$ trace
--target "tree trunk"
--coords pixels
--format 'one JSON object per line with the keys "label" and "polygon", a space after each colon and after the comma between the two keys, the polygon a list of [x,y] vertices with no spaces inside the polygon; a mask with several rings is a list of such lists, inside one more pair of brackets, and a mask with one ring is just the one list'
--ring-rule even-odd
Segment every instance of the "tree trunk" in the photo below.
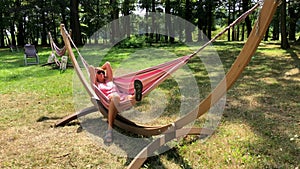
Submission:
{"label": "tree trunk", "polygon": [[[235,8],[236,10],[235,6],[236,2],[236,0],[234,0],[232,6],[233,10],[232,15],[232,20],[235,20],[236,12]],[[232,41],[235,41],[236,40],[235,33],[236,33],[235,30],[235,26],[233,26],[232,29]]]}
{"label": "tree trunk", "polygon": [[147,3],[146,7],[145,11],[146,9],[145,18],[146,21],[145,26],[145,35],[147,38],[148,40],[149,34],[149,27],[148,23],[149,15],[149,7]]}
{"label": "tree trunk", "polygon": [[66,29],[69,29],[66,18],[66,11],[65,13],[66,9],[65,4],[64,5],[63,1],[58,1],[60,9],[62,22],[65,26]]}
{"label": "tree trunk", "polygon": [[[245,19],[245,21],[247,29],[247,38],[249,36],[252,30],[251,21],[249,18],[249,17],[248,15]],[[249,0],[243,0],[243,5],[242,3],[243,7],[243,11],[246,12],[248,9],[249,11]]]}
{"label": "tree trunk", "polygon": [[[236,36],[236,40],[239,41],[240,41],[240,30],[241,24],[238,24],[237,27]],[[241,3],[239,0],[238,9],[238,13],[240,16],[243,12],[242,11],[244,10],[241,9],[242,5],[241,7]]]}
{"label": "tree trunk", "polygon": [[[190,26],[190,23],[189,23],[185,25],[185,38],[186,42],[192,42],[192,34]],[[190,0],[186,0],[185,15],[185,19],[190,22],[191,20],[191,7],[190,9],[191,4]]]}
{"label": "tree trunk", "polygon": [[198,33],[198,40],[196,41],[201,42],[204,38],[203,32],[202,29],[203,31],[204,20],[203,13],[204,15],[203,4],[201,0],[199,0],[198,3],[197,14],[198,22],[197,24],[199,32]]}
{"label": "tree trunk", "polygon": [[24,46],[25,42],[24,31],[23,22],[23,18],[21,15],[18,19],[18,23],[17,30],[18,28],[17,41],[19,46]]}
{"label": "tree trunk", "polygon": [[245,24],[242,24],[242,31],[241,35],[242,33],[241,41],[244,41],[245,37]]}
{"label": "tree trunk", "polygon": [[130,11],[129,7],[130,3],[129,5],[130,1],[129,0],[125,0],[123,5],[123,9],[124,13],[123,11],[125,17],[123,18],[125,19],[124,22],[124,28],[126,36],[129,38],[131,33],[130,26],[130,16],[129,18]]}
{"label": "tree trunk", "polygon": [[272,24],[273,26],[273,33],[272,40],[279,40],[279,35],[280,25],[279,18],[280,14],[279,10],[277,10],[273,18]]}
{"label": "tree trunk", "polygon": [[[17,29],[18,30],[17,37],[17,45],[20,46],[24,46],[24,35],[23,22],[22,13],[21,15],[20,11],[16,11],[15,15],[16,13]],[[20,0],[16,0],[15,4],[16,8],[17,9],[21,9],[21,4]]]}
{"label": "tree trunk", "polygon": [[[228,27],[231,23],[231,1],[229,0],[228,5],[228,17],[227,19],[228,23]],[[229,42],[231,38],[231,29],[228,30],[228,35],[227,36]]]}
{"label": "tree trunk", "polygon": [[71,26],[73,40],[76,45],[81,46],[82,44],[81,32],[79,18],[78,7],[79,9],[79,0],[70,0],[70,28]]}
{"label": "tree trunk", "polygon": [[[292,1],[289,1],[289,6],[288,8],[290,20],[289,21],[289,40],[296,40],[296,33],[297,21],[299,17],[299,14],[297,15],[297,13],[295,11],[295,7],[296,3]],[[298,13],[299,13],[300,13],[299,10]]]}
{"label": "tree trunk", "polygon": [[42,8],[42,12],[41,19],[42,25],[41,40],[42,46],[46,46],[47,44],[47,37],[46,24],[47,26],[45,16],[45,11],[43,10],[47,9],[44,7],[46,6],[45,1],[41,4],[43,4]]}
{"label": "tree trunk", "polygon": [[5,31],[3,27],[3,23],[2,25],[3,21],[3,14],[1,10],[0,13],[0,24],[1,22],[0,27],[0,47],[4,47],[4,43],[5,45],[4,40],[4,31]]}
{"label": "tree trunk", "polygon": [[156,21],[155,14],[156,10],[155,9],[156,7],[155,0],[152,0],[151,3],[151,8],[152,8],[151,10],[152,14],[151,14],[152,16],[151,17],[152,21],[151,28],[150,32],[151,30],[150,37],[150,45],[152,45],[152,43],[154,40],[154,35],[156,27],[155,19]]}
{"label": "tree trunk", "polygon": [[170,42],[172,37],[171,32],[172,28],[171,21],[170,11],[171,9],[170,4],[170,0],[166,0],[165,5],[165,22],[166,20],[165,25],[165,42],[168,43],[170,38]]}
{"label": "tree trunk", "polygon": [[4,33],[7,39],[7,44],[8,46],[12,46],[11,43],[11,41],[8,35],[6,30],[4,30]]}
{"label": "tree trunk", "polygon": [[15,31],[15,26],[13,21],[10,26],[10,30],[12,42],[13,43],[10,45],[14,46],[18,46],[16,44]]}
{"label": "tree trunk", "polygon": [[268,41],[269,35],[269,31],[270,27],[268,27],[268,28],[265,35],[264,40],[264,41]]}
{"label": "tree trunk", "polygon": [[283,0],[281,6],[281,47],[282,49],[286,49],[290,48],[290,46],[288,42],[287,36],[286,25],[286,2],[287,1]]}
{"label": "tree trunk", "polygon": [[207,27],[208,25],[207,35],[208,39],[211,39],[212,35],[212,31],[213,19],[212,14],[213,16],[212,5],[213,1],[208,1],[208,5],[207,16],[208,14],[207,21]]}

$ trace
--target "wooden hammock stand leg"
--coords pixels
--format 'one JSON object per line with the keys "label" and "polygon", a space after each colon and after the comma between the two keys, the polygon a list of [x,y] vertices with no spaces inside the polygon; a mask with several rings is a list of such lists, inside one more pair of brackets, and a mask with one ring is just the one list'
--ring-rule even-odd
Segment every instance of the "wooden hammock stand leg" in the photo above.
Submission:
{"label": "wooden hammock stand leg", "polygon": [[107,111],[105,107],[101,104],[101,101],[94,98],[91,98],[91,102],[93,103],[93,106],[88,107],[81,110],[65,117],[60,120],[54,124],[54,127],[62,127],[69,123],[70,122],[74,120],[79,118],[80,117],[87,115],[91,113],[98,112],[100,111],[106,118],[107,116]]}
{"label": "wooden hammock stand leg", "polygon": [[65,117],[56,123],[55,122],[54,127],[59,127],[64,126],[70,122],[78,118],[94,112],[97,112],[98,110],[99,109],[95,106],[91,106],[91,107],[86,108],[80,111]]}
{"label": "wooden hammock stand leg", "polygon": [[166,133],[161,135],[156,139],[150,143],[143,149],[140,152],[133,160],[129,165],[127,168],[130,169],[136,169],[141,167],[148,157],[150,157],[154,152],[167,143],[175,139],[183,137],[187,135],[199,135],[199,133],[206,135],[210,135],[213,134],[214,130],[207,129],[203,128],[184,128],[175,130],[175,127],[172,127],[174,128],[168,130]]}

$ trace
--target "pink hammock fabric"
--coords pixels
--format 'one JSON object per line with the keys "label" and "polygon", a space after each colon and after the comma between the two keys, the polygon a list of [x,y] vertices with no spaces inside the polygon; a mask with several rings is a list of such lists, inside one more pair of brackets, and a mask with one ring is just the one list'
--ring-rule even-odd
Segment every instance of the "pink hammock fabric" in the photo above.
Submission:
{"label": "pink hammock fabric", "polygon": [[54,41],[52,37],[50,31],[48,34],[51,45],[52,51],[56,51],[54,52],[59,56],[63,56],[66,52],[66,47],[64,46],[63,48],[59,48]]}
{"label": "pink hammock fabric", "polygon": [[[141,70],[128,74],[116,77],[112,80],[117,87],[120,92],[121,93],[125,94],[130,95],[134,94],[134,89],[133,82],[137,79],[141,81],[143,85],[142,95],[145,96],[148,94],[160,84],[174,72],[187,63],[189,61],[188,60],[193,56],[189,55],[188,56],[184,56],[165,63],[156,66]],[[94,85],[96,95],[98,96],[103,105],[107,108],[109,107],[109,99],[98,87]],[[124,110],[128,109],[132,107],[131,103],[129,100],[123,99],[118,107],[119,109]]]}
{"label": "pink hammock fabric", "polygon": [[61,50],[52,40],[53,44],[52,42],[53,47],[53,51],[54,49],[56,53],[58,56],[63,56],[64,55],[66,51],[66,47],[64,46]]}

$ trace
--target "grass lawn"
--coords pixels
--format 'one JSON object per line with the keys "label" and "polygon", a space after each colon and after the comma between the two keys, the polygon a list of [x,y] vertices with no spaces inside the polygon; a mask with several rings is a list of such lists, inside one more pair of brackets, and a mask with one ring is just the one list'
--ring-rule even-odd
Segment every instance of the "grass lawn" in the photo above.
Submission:
{"label": "grass lawn", "polygon": [[[150,157],[143,166],[143,168],[248,168],[284,168],[299,169],[300,163],[300,46],[294,46],[289,50],[281,50],[279,43],[262,43],[249,65],[238,80],[227,94],[226,106],[220,124],[215,133],[205,143],[195,137],[189,137],[179,140],[172,149],[158,156]],[[132,159],[111,154],[108,150],[98,145],[96,141],[90,138],[85,130],[81,130],[78,120],[64,127],[55,128],[51,127],[54,123],[66,115],[74,113],[78,102],[74,101],[75,94],[73,90],[74,80],[74,70],[70,67],[63,73],[49,66],[33,65],[24,67],[23,52],[12,52],[7,49],[0,49],[0,168],[124,168],[130,163]],[[142,49],[125,49],[117,48],[109,51],[105,59],[110,61],[114,67],[128,64],[130,68],[130,61],[136,62],[136,58],[140,58],[138,66],[151,66],[169,59],[170,52],[174,58],[191,52],[189,48],[178,46],[159,46],[148,51],[148,55],[156,52],[167,51],[162,58],[153,60],[139,53]],[[180,102],[175,80],[169,79],[158,88],[162,93],[167,92],[169,105],[155,123],[168,123],[176,118],[173,113],[178,111]],[[241,49],[244,43],[220,42],[214,44],[226,71],[228,70]],[[207,73],[199,60],[195,59],[187,64],[197,79],[201,99],[207,94],[210,87],[207,80]],[[45,63],[51,52],[51,48],[39,48],[40,63]],[[141,109],[151,109],[151,106],[141,106]],[[135,59],[128,58],[129,55],[133,55]],[[151,99],[146,99],[145,102],[151,102]]]}

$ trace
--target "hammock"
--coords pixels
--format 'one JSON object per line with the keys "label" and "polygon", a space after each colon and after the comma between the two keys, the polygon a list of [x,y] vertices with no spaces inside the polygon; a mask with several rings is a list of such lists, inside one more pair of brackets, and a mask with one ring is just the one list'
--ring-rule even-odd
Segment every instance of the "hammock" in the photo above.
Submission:
{"label": "hammock", "polygon": [[56,55],[61,56],[63,56],[65,54],[66,50],[66,46],[65,46],[61,48],[58,47],[54,41],[52,37],[50,32],[48,33],[51,47],[53,53],[56,53]]}
{"label": "hammock", "polygon": [[[120,92],[129,95],[133,95],[134,93],[133,80],[137,79],[141,80],[143,84],[143,88],[142,95],[145,96],[148,94],[166,79],[173,73],[184,65],[194,56],[201,51],[206,47],[213,42],[219,37],[225,33],[229,29],[242,21],[257,8],[259,7],[259,3],[238,18],[231,24],[221,32],[213,38],[192,54],[178,58],[168,62],[155,66],[142,70],[128,74],[116,77],[114,77],[113,81],[116,86]],[[96,97],[95,95],[94,97],[100,100],[107,110],[109,106],[109,97],[102,92],[96,85],[92,85],[95,90]],[[81,61],[88,72],[90,66],[81,54],[71,38],[71,36],[68,36],[71,42],[76,49],[81,60]],[[118,107],[119,110],[126,110],[133,106],[130,101],[126,100],[121,100],[120,104]]]}
{"label": "hammock", "polygon": [[[138,124],[126,119],[118,114],[115,120],[115,125],[125,130],[138,134],[146,136],[160,135],[160,136],[143,149],[134,159],[128,167],[129,168],[138,168],[142,165],[149,155],[171,140],[189,134],[199,134],[199,132],[210,133],[214,131],[199,129],[190,129],[182,128],[204,114],[225,94],[238,78],[249,62],[265,33],[280,2],[277,0],[266,0],[263,5],[258,19],[241,52],[227,73],[225,78],[221,81],[205,99],[200,102],[198,107],[194,110],[177,120],[171,124],[160,126],[147,126]],[[70,37],[64,27],[64,25],[61,25],[61,30],[65,44],[70,55],[73,65],[78,76],[86,90],[92,99],[92,102],[95,106],[90,107],[74,114],[66,117],[56,124],[56,126],[63,125],[76,118],[98,110],[105,116],[107,116],[107,111],[90,85],[86,80],[79,66],[72,50],[70,42],[73,43]],[[124,88],[124,90],[130,91],[131,87],[125,86],[126,83],[131,81],[132,74],[120,77],[116,77],[115,82],[120,88]],[[199,52],[209,44],[214,41],[219,35],[190,55],[182,57],[180,62],[174,62],[175,66],[185,64],[190,58]],[[169,75],[168,72],[162,75],[157,79],[155,78],[148,81],[151,81],[144,86],[150,85],[143,92],[146,94],[157,86],[152,80],[156,81],[163,80]],[[241,21],[247,15],[243,15],[232,24],[227,27],[223,32],[224,32],[234,25],[233,24]],[[138,76],[142,74],[146,76],[148,69],[141,71],[141,74],[135,72],[133,76]],[[250,10],[246,14],[250,13],[260,5],[257,4]],[[170,65],[173,61],[170,62],[165,64]],[[225,84],[227,90],[223,90]],[[148,83],[145,79],[143,83]],[[168,71],[160,71],[164,73]],[[171,68],[170,74],[173,70]],[[142,75],[140,78],[143,79]],[[74,46],[77,50],[76,46]],[[174,68],[174,70],[178,68]]]}
{"label": "hammock", "polygon": [[[61,70],[65,70],[67,65],[67,57],[63,57],[64,54],[65,56],[66,51],[66,47],[64,46],[63,48],[59,48],[54,41],[52,37],[50,31],[48,34],[51,47],[52,51],[49,57],[48,56],[48,60],[47,63],[42,66],[48,65],[55,64],[59,67],[60,67]],[[61,62],[56,56],[56,55],[62,57],[61,60]]]}
{"label": "hammock", "polygon": [[[121,93],[124,93],[128,95],[133,95],[134,93],[133,80],[138,79],[142,82],[143,86],[142,95],[145,96],[148,94],[160,84],[174,72],[185,64],[190,58],[190,56],[186,56],[179,58],[150,68],[149,68],[128,74],[122,76],[114,77],[113,81],[116,86]],[[100,99],[103,105],[107,108],[108,108],[109,104],[109,99],[98,87],[94,85],[96,94]],[[132,106],[130,102],[131,101],[126,100],[120,102],[120,107],[118,107],[122,110],[126,110],[128,109]]]}

